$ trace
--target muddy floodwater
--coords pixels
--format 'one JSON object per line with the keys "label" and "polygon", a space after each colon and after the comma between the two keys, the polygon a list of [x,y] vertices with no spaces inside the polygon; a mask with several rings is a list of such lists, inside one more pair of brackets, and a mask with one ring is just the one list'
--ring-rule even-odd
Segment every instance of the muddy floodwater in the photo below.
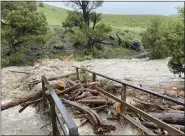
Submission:
{"label": "muddy floodwater", "polygon": [[30,107],[29,107],[26,109],[21,113],[18,112],[21,107],[22,106],[18,106],[14,107],[4,111],[1,113],[2,117],[2,134],[5,135],[47,135],[49,134],[51,130],[50,127],[39,129],[43,126],[48,123],[49,123],[49,119],[48,121],[45,121],[41,119],[39,114],[37,114],[34,108]]}
{"label": "muddy floodwater", "polygon": [[[31,80],[36,78],[39,79],[42,75],[46,75],[48,77],[56,76],[71,72],[76,70],[71,66],[74,65],[80,66],[83,65],[92,70],[116,79],[123,80],[128,80],[135,84],[149,85],[151,86],[178,83],[184,80],[180,78],[171,73],[167,65],[169,60],[169,58],[165,59],[157,60],[137,59],[133,59],[129,60],[123,59],[101,59],[89,60],[82,62],[72,62],[68,64],[56,59],[52,60],[43,60],[41,65],[37,68],[29,71],[33,73],[27,74],[10,72],[10,70],[23,71],[28,71],[28,69],[32,69],[32,67],[10,67],[2,69],[2,100],[8,100],[16,98],[26,94],[30,91],[34,91],[28,89],[27,83]],[[35,109],[30,106],[21,113],[18,112],[21,107],[17,106],[1,112],[2,120],[2,134],[5,135],[49,135],[51,131],[51,126],[40,128],[50,122],[41,119],[39,113],[36,113]],[[130,125],[123,122],[123,124],[119,124],[119,122],[116,122],[116,127],[118,131],[112,134],[137,135],[137,130],[132,128]],[[88,129],[93,127],[88,123],[84,127],[79,128],[79,132],[83,135],[87,135],[94,133]],[[74,121],[79,125],[79,119]],[[106,121],[104,118],[104,114],[100,116]],[[107,122],[113,124],[115,124],[111,122]]]}

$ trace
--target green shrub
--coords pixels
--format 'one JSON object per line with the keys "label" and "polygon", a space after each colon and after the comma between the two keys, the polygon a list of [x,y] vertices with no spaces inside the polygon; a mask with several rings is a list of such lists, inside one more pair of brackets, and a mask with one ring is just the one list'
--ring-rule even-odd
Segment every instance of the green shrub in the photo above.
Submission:
{"label": "green shrub", "polygon": [[17,54],[14,54],[10,56],[3,56],[1,61],[2,67],[13,66],[21,65],[24,64],[24,60],[21,54],[19,53],[15,53]]}
{"label": "green shrub", "polygon": [[41,1],[39,4],[39,7],[44,7],[44,5]]}
{"label": "green shrub", "polygon": [[90,55],[84,57],[85,60],[90,60],[94,58]]}
{"label": "green shrub", "polygon": [[104,59],[113,58],[125,58],[131,55],[132,51],[131,51],[128,49],[121,47],[116,47],[114,48],[109,48],[102,50],[97,50],[95,54],[94,58],[106,58]]}
{"label": "green shrub", "polygon": [[145,31],[142,35],[142,42],[145,48],[148,49],[149,49],[149,55],[151,59],[160,59],[164,58],[168,56],[168,49],[166,45],[166,40],[164,34],[167,28],[162,20],[159,19],[161,18],[153,18],[150,25],[147,29],[147,31]]}
{"label": "green shrub", "polygon": [[75,57],[75,60],[78,61],[84,61],[87,60],[83,57]]}

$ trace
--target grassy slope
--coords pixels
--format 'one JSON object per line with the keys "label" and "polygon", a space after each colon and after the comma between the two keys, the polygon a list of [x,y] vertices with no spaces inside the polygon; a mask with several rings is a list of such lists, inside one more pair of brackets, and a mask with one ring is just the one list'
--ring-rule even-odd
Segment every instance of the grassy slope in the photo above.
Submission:
{"label": "grassy slope", "polygon": [[39,7],[38,5],[38,9],[39,11],[44,13],[47,19],[49,25],[62,25],[62,23],[65,19],[67,16],[67,11],[66,9],[53,6],[45,4],[44,3],[44,7]]}
{"label": "grassy slope", "polygon": [[[115,15],[105,14],[103,15],[103,19],[102,21],[106,23],[111,25],[114,28],[118,30],[126,29],[133,30],[137,32],[137,31],[141,31],[145,29],[148,25],[153,17],[160,17],[160,18],[165,20],[166,21],[174,20],[177,17],[173,16],[169,16],[155,15]],[[44,3],[44,8],[40,7],[38,7],[39,11],[44,11],[42,12],[46,15],[49,25],[61,25],[63,21],[64,21],[67,16],[67,11],[66,9],[53,6],[45,4]]]}

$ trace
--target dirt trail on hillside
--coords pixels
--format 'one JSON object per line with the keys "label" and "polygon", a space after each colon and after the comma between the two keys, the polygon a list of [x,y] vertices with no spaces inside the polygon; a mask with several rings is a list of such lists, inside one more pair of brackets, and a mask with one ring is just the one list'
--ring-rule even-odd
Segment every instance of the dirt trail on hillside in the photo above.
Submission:
{"label": "dirt trail on hillside", "polygon": [[[92,70],[120,80],[128,80],[135,84],[139,84],[151,86],[161,86],[167,84],[175,84],[180,83],[184,80],[178,77],[173,75],[169,70],[167,64],[169,59],[156,60],[138,59],[132,59],[128,60],[124,59],[99,59],[89,60],[82,62],[71,62],[67,64],[59,60],[55,59],[50,60],[45,58],[37,68],[29,66],[25,67],[8,67],[2,69],[2,93],[1,97],[2,99],[1,103],[8,101],[14,98],[25,95],[29,92],[38,90],[42,86],[39,84],[30,91],[28,87],[28,82],[34,79],[40,79],[42,75],[46,75],[47,78],[64,74],[69,73],[76,70],[71,66],[74,65],[80,66],[82,65],[87,66],[87,68]],[[46,123],[41,120],[39,116],[31,106],[22,113],[18,113],[19,107],[15,107],[10,109],[9,109],[2,112],[2,134],[7,134],[15,135],[22,134],[33,135],[38,134],[43,135],[49,135],[49,129],[45,130],[39,129]],[[129,129],[128,125],[124,127],[127,128],[128,126],[128,131],[125,132],[125,134],[136,134],[136,132],[130,129]],[[31,74],[20,73],[12,72],[13,71],[21,71],[30,72]],[[82,134],[86,134],[85,127],[83,131],[82,129]],[[27,117],[29,121],[26,121]]]}

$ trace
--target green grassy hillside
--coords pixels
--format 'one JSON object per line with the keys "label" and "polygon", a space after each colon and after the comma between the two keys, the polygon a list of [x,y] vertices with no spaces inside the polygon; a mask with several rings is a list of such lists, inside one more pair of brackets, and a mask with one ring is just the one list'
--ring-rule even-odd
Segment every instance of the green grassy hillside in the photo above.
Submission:
{"label": "green grassy hillside", "polygon": [[46,4],[44,4],[44,7],[39,7],[38,5],[38,11],[43,12],[45,15],[47,19],[49,25],[62,25],[62,22],[66,19],[67,15],[67,10],[63,8],[61,8],[54,6]]}
{"label": "green grassy hillside", "polygon": [[152,18],[158,17],[165,21],[170,21],[176,19],[176,17],[169,16],[157,15],[112,15],[104,14],[103,17],[103,21],[106,22],[106,23],[116,27],[122,27],[126,26],[131,27],[135,27],[146,28],[150,22]]}
{"label": "green grassy hillside", "polygon": [[[125,29],[125,28],[129,29],[133,29],[137,31],[141,31],[143,29],[141,28],[146,28],[150,22],[150,20],[154,17],[159,17],[164,20],[166,21],[170,21],[175,19],[178,17],[174,16],[170,16],[154,15],[115,15],[105,14],[103,15],[103,19],[102,21],[106,23],[111,25],[113,28],[118,29]],[[38,10],[41,11],[46,15],[49,25],[61,25],[63,21],[64,21],[67,16],[67,11],[66,9],[53,6],[45,4],[44,3],[44,7],[39,7],[38,5]]]}

